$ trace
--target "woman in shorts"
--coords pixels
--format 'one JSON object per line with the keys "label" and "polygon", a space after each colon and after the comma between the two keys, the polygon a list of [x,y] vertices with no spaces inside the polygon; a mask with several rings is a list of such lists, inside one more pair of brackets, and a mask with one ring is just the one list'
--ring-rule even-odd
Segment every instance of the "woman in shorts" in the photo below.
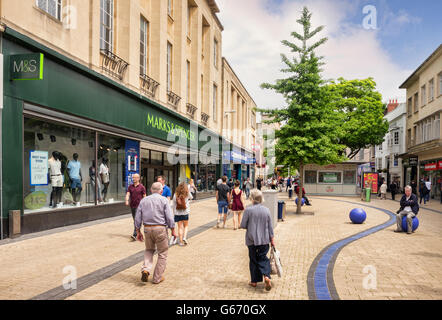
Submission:
{"label": "woman in shorts", "polygon": [[[188,226],[190,210],[190,202],[193,198],[186,183],[182,182],[177,188],[172,201],[172,208],[174,213],[175,221],[178,225],[179,245],[183,246],[188,244],[187,236],[188,230]],[[178,239],[174,239],[174,241],[170,244],[176,244],[178,241]]]}

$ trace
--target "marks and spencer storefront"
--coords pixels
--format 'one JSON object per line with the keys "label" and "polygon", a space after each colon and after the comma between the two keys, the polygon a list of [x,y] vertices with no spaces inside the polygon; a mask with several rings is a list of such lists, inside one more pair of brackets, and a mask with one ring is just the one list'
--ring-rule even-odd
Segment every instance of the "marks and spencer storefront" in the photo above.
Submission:
{"label": "marks and spencer storefront", "polygon": [[[198,153],[206,144],[198,139],[199,134],[205,129],[164,107],[73,61],[27,37],[7,28],[2,37],[4,69],[2,124],[2,212],[3,238],[8,237],[8,217],[11,210],[21,211],[21,234],[30,233],[130,213],[124,202],[127,187],[133,174],[140,173],[147,190],[158,175],[164,175],[173,190],[180,182],[195,178],[201,181],[200,190],[202,194],[212,195],[211,189],[222,174],[221,158],[210,154],[217,162],[210,164],[198,163]],[[21,81],[11,80],[10,56],[42,52],[44,59],[41,80]],[[222,138],[211,131],[208,140],[217,141],[220,147]],[[196,156],[196,164],[189,165]],[[170,155],[171,150],[175,150],[175,157]],[[177,162],[178,154],[180,159],[185,161]]]}

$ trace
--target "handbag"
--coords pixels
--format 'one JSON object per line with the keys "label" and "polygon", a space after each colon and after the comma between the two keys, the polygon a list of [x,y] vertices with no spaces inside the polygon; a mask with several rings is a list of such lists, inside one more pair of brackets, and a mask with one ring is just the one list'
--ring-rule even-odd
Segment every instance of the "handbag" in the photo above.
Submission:
{"label": "handbag", "polygon": [[273,251],[274,250],[271,250],[270,255],[270,261],[271,271],[271,275],[276,275],[278,273],[277,270],[275,258]]}
{"label": "handbag", "polygon": [[[273,259],[276,269],[276,274],[281,278],[283,274],[283,270],[281,261],[280,256],[280,252],[276,248],[272,246],[271,257],[273,257]],[[272,267],[272,262],[271,265]],[[273,273],[273,270],[272,271]]]}
{"label": "handbag", "polygon": [[232,193],[230,195],[230,200],[228,205],[228,209],[231,210],[232,210],[233,206],[233,190]]}

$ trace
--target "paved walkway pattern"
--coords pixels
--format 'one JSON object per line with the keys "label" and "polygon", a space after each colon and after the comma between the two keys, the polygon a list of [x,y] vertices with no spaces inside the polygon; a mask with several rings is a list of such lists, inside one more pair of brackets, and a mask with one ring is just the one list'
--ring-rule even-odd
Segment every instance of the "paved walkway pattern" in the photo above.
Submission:
{"label": "paved walkway pattern", "polygon": [[[295,215],[295,204],[281,192],[280,197],[287,202],[288,213],[285,222],[279,223],[275,231],[277,247],[281,252],[285,276],[273,279],[273,289],[269,292],[265,291],[262,284],[255,288],[249,287],[248,253],[244,238],[245,230],[234,230],[231,219],[226,229],[215,229],[214,224],[217,216],[215,199],[192,203],[191,212],[189,247],[174,246],[170,249],[165,281],[159,285],[140,283],[140,269],[142,262],[143,243],[129,241],[132,228],[132,217],[128,216],[115,219],[20,241],[0,241],[0,299],[86,299],[162,300],[175,299],[204,300],[309,299],[309,272],[319,255],[327,246],[388,222],[391,217],[376,208],[396,212],[399,204],[390,200],[375,200],[368,204],[354,198],[312,197],[313,207],[304,207],[304,211],[313,211],[315,215]],[[343,246],[335,258],[331,274],[338,299],[442,299],[442,205],[433,201],[419,213],[420,227],[414,235],[394,234],[395,224]],[[361,225],[350,224],[349,211],[356,207],[363,207],[367,213],[367,221]],[[63,292],[62,282],[73,270],[77,271],[78,285],[76,290],[69,289]]]}

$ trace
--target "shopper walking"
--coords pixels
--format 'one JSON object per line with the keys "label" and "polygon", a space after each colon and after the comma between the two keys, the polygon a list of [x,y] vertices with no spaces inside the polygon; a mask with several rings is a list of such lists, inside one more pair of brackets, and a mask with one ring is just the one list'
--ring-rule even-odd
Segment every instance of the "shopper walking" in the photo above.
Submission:
{"label": "shopper walking", "polygon": [[382,199],[386,200],[387,190],[387,183],[385,180],[382,185],[380,187],[380,193],[381,197],[380,195],[381,201]]}
{"label": "shopper walking", "polygon": [[[146,197],[146,190],[144,186],[140,183],[140,176],[139,174],[135,174],[132,178],[133,180],[133,184],[129,186],[126,195],[125,204],[131,208],[132,216],[135,222],[135,217],[137,209],[142,199]],[[133,233],[131,237],[133,241],[136,241],[137,233],[135,227]]]}
{"label": "shopper walking", "polygon": [[426,200],[425,204],[430,201],[430,197],[432,186],[431,181],[429,177],[426,178],[425,187],[425,200]]}
{"label": "shopper walking", "polygon": [[269,243],[273,246],[275,245],[274,235],[270,210],[262,205],[263,198],[261,190],[252,190],[251,195],[252,205],[246,208],[240,227],[247,230],[245,238],[246,240],[246,244],[249,250],[249,264],[251,279],[250,286],[257,287],[257,283],[263,282],[264,277],[265,287],[267,291],[271,290],[271,272],[270,261],[267,256],[267,254],[270,248]]}
{"label": "shopper walking", "polygon": [[423,178],[420,180],[419,187],[419,197],[420,199],[419,204],[422,204],[422,201],[423,199],[425,204],[426,202],[425,194],[426,188],[426,187],[424,179]]}
{"label": "shopper walking", "polygon": [[234,231],[238,229],[241,223],[241,217],[244,210],[243,194],[241,189],[240,191],[240,182],[236,180],[234,187],[234,188],[231,192],[230,198],[233,199],[232,204],[232,209],[231,209],[234,215],[233,219],[234,229]]}
{"label": "shopper walking", "polygon": [[250,178],[247,178],[247,179],[244,184],[245,186],[246,197],[248,200],[250,196],[250,192],[253,187],[252,182],[251,183]]}
{"label": "shopper walking", "polygon": [[260,176],[256,181],[257,186],[258,190],[261,190],[262,188],[262,183],[263,181]]}
{"label": "shopper walking", "polygon": [[178,229],[179,245],[183,246],[188,244],[187,238],[190,209],[190,200],[193,199],[191,194],[186,183],[181,183],[177,188],[172,201],[172,211],[173,209],[175,223],[179,224],[178,225]]}
{"label": "shopper walking", "polygon": [[[142,274],[141,281],[147,282],[153,266],[153,257],[156,250],[158,253],[158,259],[153,276],[153,283],[158,284],[165,280],[164,273],[166,268],[168,252],[168,235],[167,228],[170,228],[173,236],[176,236],[175,229],[175,224],[173,215],[170,209],[169,201],[164,197],[162,197],[163,188],[161,183],[154,183],[151,188],[151,195],[143,199],[140,203],[137,210],[134,224],[137,232],[137,238],[140,242],[145,241],[145,246],[144,263],[142,267]],[[141,232],[141,226],[144,226],[144,238]]]}
{"label": "shopper walking", "polygon": [[390,185],[390,190],[392,197],[393,202],[395,200],[395,196],[397,192],[398,187],[396,181],[394,180]]}
{"label": "shopper walking", "polygon": [[193,179],[191,179],[189,185],[189,192],[191,193],[193,201],[194,200],[196,200],[196,196],[197,190]]}
{"label": "shopper walking", "polygon": [[165,176],[158,176],[157,181],[161,183],[163,187],[163,191],[162,196],[166,198],[170,201],[172,196],[172,194],[171,190],[167,184],[167,180]]}
{"label": "shopper walking", "polygon": [[219,228],[221,217],[223,220],[223,228],[225,228],[226,223],[227,219],[228,207],[230,200],[230,195],[229,197],[230,190],[229,186],[227,184],[227,177],[223,175],[222,180],[222,184],[220,184],[217,188],[216,194],[216,198],[218,206],[218,215],[217,226],[215,227]]}

